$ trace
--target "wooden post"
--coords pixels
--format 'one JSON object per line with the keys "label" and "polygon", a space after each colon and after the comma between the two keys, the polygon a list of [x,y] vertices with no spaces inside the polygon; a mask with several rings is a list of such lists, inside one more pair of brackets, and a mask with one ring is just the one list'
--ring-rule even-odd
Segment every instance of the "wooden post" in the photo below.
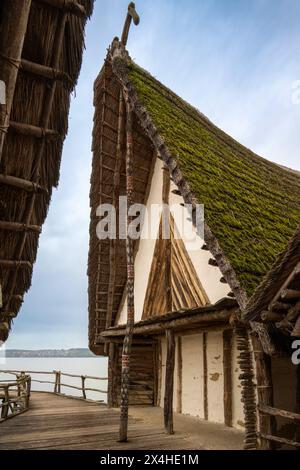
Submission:
{"label": "wooden post", "polygon": [[107,404],[110,408],[114,406],[115,401],[114,396],[115,392],[114,387],[114,377],[116,373],[115,366],[114,361],[115,363],[115,349],[119,347],[113,343],[109,343],[109,348],[108,369],[108,387]]}
{"label": "wooden post", "polygon": [[28,20],[31,4],[31,0],[14,0],[6,3],[5,7],[3,8],[1,20],[0,40],[0,80],[4,82],[6,87],[6,104],[0,104],[0,161],[1,163],[4,140],[8,128],[17,78],[23,47],[24,40],[27,28]]}
{"label": "wooden post", "polygon": [[177,413],[182,413],[182,340],[181,336],[178,336],[177,341],[177,410],[176,408]]}
{"label": "wooden post", "polygon": [[169,209],[170,178],[170,174],[168,169],[165,165],[163,168],[163,177],[162,200],[163,204],[162,225],[162,239],[161,243],[165,245],[164,261],[165,263],[165,272],[164,281],[165,285],[166,307],[166,312],[171,312],[173,307],[172,296],[172,251],[171,228],[171,217]]}
{"label": "wooden post", "polygon": [[4,388],[4,403],[6,403],[2,406],[1,413],[1,418],[6,419],[8,415],[9,407],[9,390],[8,386]]}
{"label": "wooden post", "polygon": [[86,399],[85,383],[85,376],[81,376],[82,387],[82,391],[83,399]]}
{"label": "wooden post", "polygon": [[156,405],[159,406],[161,405],[162,382],[162,359],[161,342],[162,341],[158,340],[157,345],[157,361],[158,365],[157,381],[157,400]]}
{"label": "wooden post", "polygon": [[253,450],[257,448],[257,420],[256,397],[254,379],[254,375],[252,355],[248,331],[246,327],[237,321],[235,329],[237,344],[237,348],[239,352],[238,362],[241,372],[239,377],[242,388],[241,392],[243,405],[245,427],[244,444],[244,450]]}
{"label": "wooden post", "polygon": [[[295,366],[297,367],[296,374],[297,374],[296,381],[296,405],[295,409],[296,413],[300,414],[300,365]],[[296,424],[295,440],[298,442],[300,442],[300,424],[299,420]]]}
{"label": "wooden post", "polygon": [[167,434],[174,434],[173,423],[173,390],[174,378],[175,356],[175,346],[174,331],[170,329],[166,329],[167,351],[166,363],[165,384],[164,410],[164,423]]}
{"label": "wooden post", "polygon": [[223,330],[223,364],[224,386],[224,425],[231,427],[232,425],[232,335],[233,337],[232,330]]}
{"label": "wooden post", "polygon": [[[122,355],[121,399],[121,408],[120,419],[119,442],[127,442],[128,420],[129,393],[130,377],[130,360],[131,346],[133,334],[134,318],[134,249],[133,240],[128,232],[132,217],[127,214],[127,237],[126,241],[127,263],[127,320],[126,333],[124,339]],[[133,174],[133,115],[129,104],[127,101],[126,106],[127,115],[126,130],[127,149],[126,156],[126,188],[128,208],[133,204],[133,183],[134,179]]]}
{"label": "wooden post", "polygon": [[[253,332],[252,337],[252,342],[256,367],[256,375],[258,399],[259,405],[273,406],[273,388],[271,368],[271,357],[264,353],[261,343],[257,335]],[[259,425],[261,434],[270,435],[275,435],[276,425],[276,421],[274,417],[263,413],[259,413]],[[275,443],[262,438],[261,439],[261,449],[275,449]]]}
{"label": "wooden post", "polygon": [[204,332],[203,335],[203,390],[204,410],[204,419],[208,421],[208,376],[207,355],[207,333]]}

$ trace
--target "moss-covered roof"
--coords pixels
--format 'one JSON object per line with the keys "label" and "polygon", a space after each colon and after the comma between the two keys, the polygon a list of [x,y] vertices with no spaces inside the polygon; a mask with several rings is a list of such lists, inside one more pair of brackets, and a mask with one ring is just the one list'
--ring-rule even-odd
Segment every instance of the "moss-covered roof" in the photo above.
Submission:
{"label": "moss-covered roof", "polygon": [[203,115],[132,62],[128,73],[140,100],[147,110],[170,151],[177,159],[180,168],[198,202],[205,205],[205,216],[208,224],[236,273],[241,285],[249,296],[253,292],[293,234],[300,220],[300,175],[279,166],[258,156],[237,142],[214,125]]}

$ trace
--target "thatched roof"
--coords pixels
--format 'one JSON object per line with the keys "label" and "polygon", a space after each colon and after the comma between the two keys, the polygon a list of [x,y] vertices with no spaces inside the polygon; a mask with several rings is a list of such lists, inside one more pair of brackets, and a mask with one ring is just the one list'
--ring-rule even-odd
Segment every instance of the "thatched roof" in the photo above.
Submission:
{"label": "thatched roof", "polygon": [[[92,14],[93,0],[68,1],[56,0],[34,0],[31,4],[28,21],[24,33],[24,44],[19,58],[9,56],[18,38],[13,24],[7,24],[7,17],[18,22],[18,17],[26,16],[24,5],[30,2],[1,1],[0,10],[0,79],[11,77],[16,70],[17,76],[9,122],[5,125],[0,121],[0,136],[5,138],[2,155],[0,149],[0,283],[2,287],[3,301],[0,316],[0,322],[2,326],[0,339],[5,340],[13,319],[17,314],[23,301],[24,293],[30,289],[33,265],[36,259],[39,235],[47,214],[53,187],[58,186],[60,163],[63,144],[68,128],[68,117],[71,93],[75,87],[81,66],[84,43],[84,29],[87,18]],[[7,89],[12,88],[11,83],[7,83]]]}
{"label": "thatched roof", "polygon": [[[299,221],[300,211],[300,176],[256,155],[219,129],[196,109],[187,103],[132,61],[125,50],[114,41],[113,50],[109,52],[103,69],[95,83],[95,113],[93,169],[91,183],[91,240],[89,262],[89,290],[90,346],[95,347],[94,339],[107,327],[107,306],[112,295],[108,290],[112,270],[110,262],[111,245],[108,240],[99,242],[96,235],[96,208],[100,202],[112,202],[114,176],[116,172],[115,163],[119,89],[125,93],[134,111],[134,163],[136,170],[134,183],[136,201],[141,202],[145,200],[153,162],[153,149],[163,160],[169,169],[172,178],[186,202],[205,204],[205,241],[242,309],[246,306],[247,300],[266,274],[296,228]],[[112,324],[118,311],[126,281],[126,256],[124,242],[117,240],[117,254],[113,262],[117,267],[117,276],[114,290]],[[125,194],[125,174],[120,178],[120,194]],[[125,173],[123,161],[121,173]]]}
{"label": "thatched roof", "polygon": [[[262,312],[267,310],[273,300],[280,291],[282,286],[286,289],[293,289],[294,294],[293,298],[289,298],[287,305],[291,308],[296,301],[300,299],[300,227],[299,227],[287,245],[284,251],[280,254],[271,268],[251,297],[247,306],[243,313],[243,317],[246,321],[257,320],[261,321],[261,316]],[[280,307],[284,308],[285,304],[283,299],[279,295],[276,311],[281,313]],[[298,299],[296,295],[297,289],[299,292],[299,299]],[[295,275],[291,277],[292,272],[295,272]],[[287,309],[284,313],[288,313]],[[297,317],[293,319],[295,321]]]}

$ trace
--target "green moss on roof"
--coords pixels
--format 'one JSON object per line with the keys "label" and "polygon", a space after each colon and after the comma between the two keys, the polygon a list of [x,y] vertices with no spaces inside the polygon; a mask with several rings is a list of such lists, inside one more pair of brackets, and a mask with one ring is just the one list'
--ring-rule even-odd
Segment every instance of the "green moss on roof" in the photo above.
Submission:
{"label": "green moss on roof", "polygon": [[128,73],[142,104],[144,104],[170,151],[177,159],[180,168],[198,201],[205,205],[205,216],[210,229],[217,238],[237,275],[242,286],[249,295],[253,292],[293,234],[300,220],[300,176],[262,158],[257,156],[216,127],[204,116],[164,86],[133,62]]}

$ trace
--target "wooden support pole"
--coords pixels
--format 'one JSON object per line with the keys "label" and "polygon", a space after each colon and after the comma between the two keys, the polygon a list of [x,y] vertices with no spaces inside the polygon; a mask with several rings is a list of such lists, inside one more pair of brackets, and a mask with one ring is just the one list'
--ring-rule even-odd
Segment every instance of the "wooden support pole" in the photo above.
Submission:
{"label": "wooden support pole", "polygon": [[[271,357],[264,353],[261,343],[257,335],[253,332],[252,337],[252,342],[256,367],[256,375],[258,399],[259,406],[262,405],[273,406],[273,387],[271,369]],[[261,434],[270,435],[268,434],[275,435],[276,427],[276,422],[274,417],[263,413],[259,413],[259,426]],[[261,437],[261,449],[274,449],[274,443]]]}
{"label": "wooden support pole", "polygon": [[[116,220],[119,221],[119,212],[120,180],[120,176],[122,160],[122,155],[124,139],[124,100],[122,91],[120,88],[119,97],[119,104],[118,127],[117,144],[115,162],[114,180],[113,199],[112,204],[116,210]],[[117,239],[110,239],[109,263],[110,267],[109,276],[109,283],[108,290],[106,322],[106,328],[109,328],[112,324],[113,308],[117,263],[116,257],[117,247]]]}
{"label": "wooden support pole", "polygon": [[86,377],[85,376],[81,376],[82,388],[82,395],[83,399],[86,399],[85,381]]}
{"label": "wooden support pole", "polygon": [[170,329],[166,330],[167,352],[166,362],[165,383],[164,411],[164,423],[166,431],[169,435],[174,433],[173,424],[173,393],[174,379],[175,357],[175,343],[174,332]]}
{"label": "wooden support pole", "polygon": [[161,243],[165,244],[165,252],[164,256],[165,268],[164,285],[165,283],[166,309],[168,311],[172,311],[173,307],[172,284],[172,251],[171,228],[171,222],[172,224],[169,208],[170,179],[170,174],[168,169],[165,165],[163,168],[163,179],[162,200],[164,207],[162,217],[162,228],[164,233],[162,238],[164,238]]}
{"label": "wooden support pole", "polygon": [[[121,404],[119,438],[119,442],[127,442],[128,422],[129,393],[130,377],[130,361],[131,347],[133,335],[134,319],[135,312],[134,311],[134,248],[133,239],[129,236],[128,229],[133,218],[127,213],[127,237],[126,242],[127,264],[127,317],[126,334],[124,338],[122,357],[121,397]],[[127,143],[126,162],[126,191],[128,208],[133,204],[133,182],[134,181],[132,164],[133,162],[133,116],[131,108],[128,102],[126,104],[126,115],[127,119],[126,126],[126,139]]]}
{"label": "wooden support pole", "polygon": [[9,2],[9,6],[7,5],[2,9],[0,37],[1,38],[0,45],[0,80],[4,82],[6,87],[6,100],[5,104],[0,104],[0,163],[2,158],[3,146],[5,137],[9,124],[15,89],[19,66],[22,53],[24,40],[26,32],[31,4],[31,0],[15,0]]}
{"label": "wooden support pole", "polygon": [[248,331],[244,325],[238,323],[235,327],[235,331],[237,343],[237,348],[239,352],[238,361],[241,372],[239,377],[242,388],[242,400],[243,404],[245,428],[244,443],[244,450],[252,450],[257,448],[257,428],[256,405],[256,400],[252,354]]}
{"label": "wooden support pole", "polygon": [[232,342],[233,334],[232,330],[223,330],[223,364],[224,386],[224,422],[225,426],[232,427]]}
{"label": "wooden support pole", "polygon": [[182,413],[182,337],[178,335],[177,342],[177,407],[176,409],[177,413]]}
{"label": "wooden support pole", "polygon": [[115,351],[118,347],[116,344],[111,342],[109,345],[108,369],[108,392],[107,401],[108,407],[112,408],[115,404],[115,398],[114,381],[114,377],[116,373],[115,366]]}
{"label": "wooden support pole", "polygon": [[203,352],[202,350],[203,356],[203,394],[204,414],[204,419],[208,421],[208,375],[207,354],[207,333],[203,333]]}

